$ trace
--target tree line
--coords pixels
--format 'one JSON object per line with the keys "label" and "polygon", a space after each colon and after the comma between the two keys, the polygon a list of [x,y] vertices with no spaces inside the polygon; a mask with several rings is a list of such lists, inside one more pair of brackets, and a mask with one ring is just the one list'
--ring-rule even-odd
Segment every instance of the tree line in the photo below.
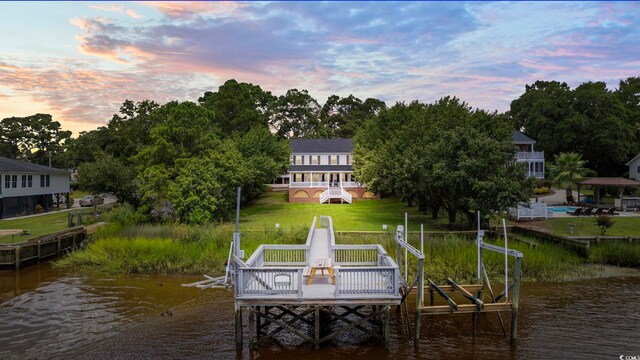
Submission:
{"label": "tree line", "polygon": [[389,109],[381,99],[331,96],[322,105],[305,90],[292,89],[278,97],[256,85],[229,80],[213,92],[206,92],[195,102],[171,102],[162,105],[150,100],[138,102],[126,100],[106,126],[81,134],[75,139],[46,113],[22,118],[12,117],[0,121],[0,155],[47,165],[50,155],[53,167],[79,168],[81,185],[91,191],[115,194],[119,201],[130,203],[144,213],[160,218],[176,216],[180,221],[197,223],[227,219],[232,215],[235,187],[243,186],[243,202],[250,201],[263,191],[263,185],[286,171],[289,158],[288,138],[355,138],[354,165],[357,177],[374,191],[393,194],[434,214],[445,209],[451,222],[461,214],[471,222],[475,211],[488,213],[527,199],[531,182],[513,159],[515,150],[510,137],[513,130],[520,130],[537,141],[536,148],[544,151],[548,162],[559,152],[576,151],[582,154],[587,166],[603,176],[620,175],[625,171],[624,163],[640,151],[640,77],[621,80],[618,90],[610,91],[603,82],[583,84],[574,89],[555,81],[539,81],[526,87],[524,93],[512,102],[510,110],[502,114],[475,109],[454,97],[445,97],[433,103],[397,103]]}

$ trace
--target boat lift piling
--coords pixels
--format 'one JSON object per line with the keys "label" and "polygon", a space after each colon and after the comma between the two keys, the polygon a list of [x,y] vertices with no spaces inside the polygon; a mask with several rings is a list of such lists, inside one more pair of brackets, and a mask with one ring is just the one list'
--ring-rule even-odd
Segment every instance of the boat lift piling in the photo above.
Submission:
{"label": "boat lift piling", "polygon": [[[424,286],[425,277],[424,270],[424,240],[421,226],[421,252],[414,248],[405,240],[406,229],[402,225],[398,226],[395,239],[397,246],[397,261],[398,265],[408,264],[406,257],[402,260],[403,253],[416,256],[417,261],[416,280],[420,284],[416,290],[416,312],[414,329],[414,346],[419,344],[421,317],[427,315],[466,314],[472,314],[472,326],[474,335],[479,313],[496,312],[503,334],[507,335],[501,312],[511,312],[511,318],[510,341],[513,346],[517,338],[517,327],[522,260],[523,256],[521,252],[508,248],[508,243],[505,223],[503,219],[505,247],[498,246],[484,242],[484,232],[481,228],[481,219],[479,211],[477,217],[477,235],[476,239],[477,251],[477,284],[461,285],[452,279],[447,277],[447,285],[437,285],[430,279],[426,278],[427,286]],[[505,255],[505,290],[495,297],[484,263],[483,255],[486,250]],[[509,265],[509,256],[514,258],[513,276],[509,277],[508,271]],[[467,304],[457,303],[453,295],[457,293],[465,301],[471,302]],[[435,293],[445,301],[446,305],[435,305]],[[428,305],[424,304],[424,290],[429,290],[430,300]],[[490,296],[488,300],[484,300],[484,290],[486,286]],[[402,285],[408,288],[409,280],[406,275]],[[414,290],[410,286],[406,292]],[[403,273],[407,274],[407,265]]]}

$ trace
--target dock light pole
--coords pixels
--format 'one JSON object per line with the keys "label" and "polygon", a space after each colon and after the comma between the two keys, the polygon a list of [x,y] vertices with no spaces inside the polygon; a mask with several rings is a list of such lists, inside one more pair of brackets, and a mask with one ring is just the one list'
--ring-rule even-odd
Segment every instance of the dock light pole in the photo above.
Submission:
{"label": "dock light pole", "polygon": [[239,230],[240,211],[241,191],[241,187],[237,187],[237,192],[236,216],[235,231],[233,235],[234,253],[238,258],[242,259],[244,256],[244,251],[241,250],[240,243],[240,238],[241,236]]}
{"label": "dock light pole", "polygon": [[506,223],[504,217],[502,220],[505,245],[505,249],[504,253],[505,257],[505,301],[508,301],[508,251],[507,236]]}

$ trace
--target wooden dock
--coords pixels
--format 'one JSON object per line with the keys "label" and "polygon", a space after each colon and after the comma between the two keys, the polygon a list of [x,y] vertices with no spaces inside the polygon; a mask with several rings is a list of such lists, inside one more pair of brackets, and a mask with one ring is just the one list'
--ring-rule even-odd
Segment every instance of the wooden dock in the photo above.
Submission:
{"label": "wooden dock", "polygon": [[87,233],[84,226],[77,226],[65,230],[27,240],[23,242],[15,244],[6,244],[0,245],[0,266],[12,266],[18,271],[22,264],[29,261],[38,261],[61,255],[67,251],[69,251],[80,244],[85,240]]}
{"label": "wooden dock", "polygon": [[[241,251],[234,251],[232,273],[234,288],[236,312],[236,346],[242,348],[244,328],[243,323],[243,313],[248,314],[247,333],[250,348],[273,339],[279,332],[286,331],[316,346],[333,339],[345,331],[359,330],[388,344],[389,338],[389,307],[402,303],[400,293],[401,279],[398,266],[381,245],[336,245],[331,217],[322,216],[318,224],[314,217],[305,245],[261,245],[246,262],[240,259]],[[323,259],[325,266],[329,263],[335,278],[331,277],[330,272],[310,271],[318,259]],[[310,333],[302,329],[311,328]]]}

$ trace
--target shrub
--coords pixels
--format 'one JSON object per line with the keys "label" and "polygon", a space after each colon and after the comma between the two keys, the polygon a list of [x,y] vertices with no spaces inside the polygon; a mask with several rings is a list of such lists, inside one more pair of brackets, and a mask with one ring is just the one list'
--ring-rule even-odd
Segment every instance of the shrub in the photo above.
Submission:
{"label": "shrub", "polygon": [[601,234],[602,235],[604,235],[609,227],[611,227],[615,222],[615,220],[607,215],[600,215],[595,218],[596,225],[600,228]]}
{"label": "shrub", "polygon": [[546,194],[550,193],[550,189],[547,187],[538,187],[540,188],[535,188],[534,191],[535,195],[539,195]]}
{"label": "shrub", "polygon": [[44,211],[43,207],[39,204],[38,203],[35,207],[35,213],[39,214],[43,212]]}

